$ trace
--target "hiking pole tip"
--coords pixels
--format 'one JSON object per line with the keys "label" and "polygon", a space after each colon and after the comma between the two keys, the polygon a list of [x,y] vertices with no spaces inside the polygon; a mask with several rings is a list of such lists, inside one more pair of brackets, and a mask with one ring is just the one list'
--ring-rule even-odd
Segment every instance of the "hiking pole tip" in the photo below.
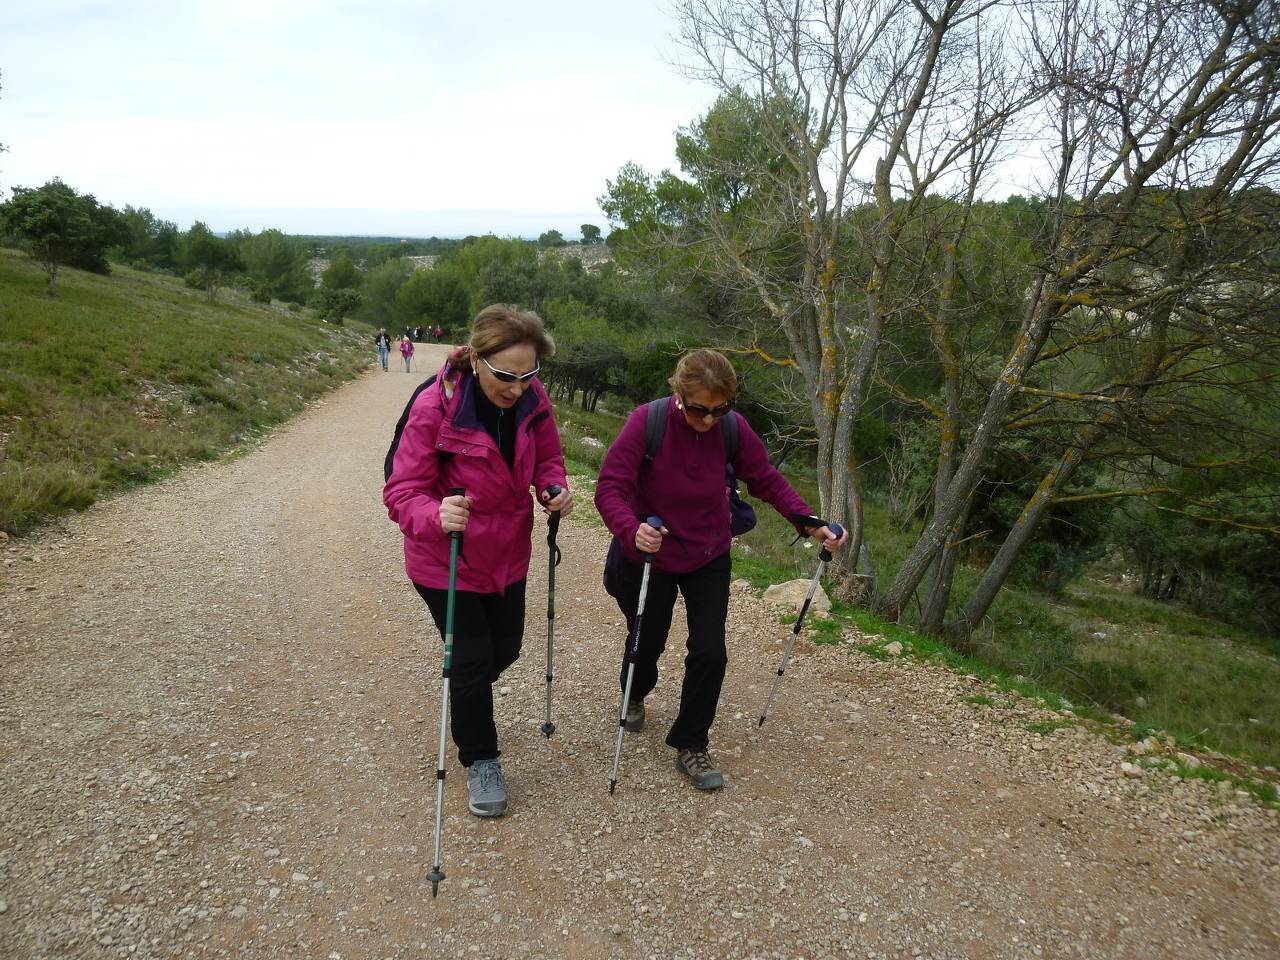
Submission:
{"label": "hiking pole tip", "polygon": [[540,726],[541,731],[548,740],[555,731],[555,724],[549,721]]}

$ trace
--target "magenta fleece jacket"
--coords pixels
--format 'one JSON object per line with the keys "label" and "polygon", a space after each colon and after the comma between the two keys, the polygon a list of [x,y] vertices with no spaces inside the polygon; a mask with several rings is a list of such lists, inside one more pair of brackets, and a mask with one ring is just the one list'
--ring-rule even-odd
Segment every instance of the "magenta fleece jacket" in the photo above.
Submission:
{"label": "magenta fleece jacket", "polygon": [[542,491],[552,484],[567,486],[561,445],[550,402],[540,382],[535,378],[512,410],[517,431],[513,467],[509,468],[493,439],[477,421],[472,391],[480,389],[473,372],[455,370],[447,363],[434,382],[419,391],[392,457],[392,470],[382,495],[389,515],[404,534],[405,568],[410,580],[425,587],[447,589],[450,543],[439,522],[439,503],[455,487],[463,487],[472,504],[458,568],[457,588],[480,593],[499,593],[528,574],[534,507],[531,491]]}
{"label": "magenta fleece jacket", "polygon": [[[644,467],[646,406],[634,410],[604,458],[594,502],[607,527],[620,541],[628,559],[642,563],[642,556],[634,547],[635,532],[643,516],[657,513],[670,531],[654,560],[655,567],[666,572],[683,573],[698,569],[730,549],[728,493],[724,481],[725,451],[719,422],[705,433],[698,433],[687,422],[672,396],[669,403],[667,427],[660,450],[651,465]],[[789,521],[812,515],[812,509],[770,462],[762,441],[739,413],[730,413],[739,418],[739,446],[733,470],[752,496],[768,503]]]}

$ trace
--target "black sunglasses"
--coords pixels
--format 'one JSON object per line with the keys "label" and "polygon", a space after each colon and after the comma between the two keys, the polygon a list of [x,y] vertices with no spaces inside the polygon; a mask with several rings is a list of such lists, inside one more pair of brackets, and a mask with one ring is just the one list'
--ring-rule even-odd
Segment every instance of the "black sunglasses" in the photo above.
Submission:
{"label": "black sunglasses", "polygon": [[524,382],[529,381],[539,373],[540,369],[540,361],[533,370],[523,374],[517,374],[495,368],[489,362],[486,358],[482,357],[480,359],[495,377],[500,381],[505,383]]}
{"label": "black sunglasses", "polygon": [[692,404],[682,398],[683,409],[686,413],[697,418],[703,418],[708,415],[717,420],[722,418],[733,409],[733,402],[729,401],[714,408],[709,408],[699,404]]}

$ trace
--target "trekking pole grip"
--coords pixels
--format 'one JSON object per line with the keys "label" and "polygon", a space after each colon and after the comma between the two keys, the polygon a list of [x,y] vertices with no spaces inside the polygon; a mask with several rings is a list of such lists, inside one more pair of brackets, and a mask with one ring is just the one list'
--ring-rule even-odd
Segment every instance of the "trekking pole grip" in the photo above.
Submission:
{"label": "trekking pole grip", "polygon": [[[450,491],[450,495],[464,497],[465,495],[465,489],[461,487],[453,487]],[[462,538],[462,531],[451,531],[449,535],[451,539],[457,540],[460,542]]]}
{"label": "trekking pole grip", "polygon": [[[548,519],[551,540],[554,540],[555,534],[558,529],[560,518],[560,510],[551,510]],[[545,489],[544,493],[548,501],[557,497],[563,492],[563,488],[557,484],[551,484]]]}
{"label": "trekking pole grip", "polygon": [[[656,530],[661,531],[663,524],[662,519],[656,515],[651,515],[646,518],[646,523]],[[654,556],[654,553],[646,553],[644,559],[644,564],[651,564]]]}
{"label": "trekking pole grip", "polygon": [[[833,535],[838,539],[844,534],[844,528],[838,523],[833,522],[826,525]],[[820,552],[819,557],[824,563],[829,562],[833,559],[832,553],[824,546]]]}

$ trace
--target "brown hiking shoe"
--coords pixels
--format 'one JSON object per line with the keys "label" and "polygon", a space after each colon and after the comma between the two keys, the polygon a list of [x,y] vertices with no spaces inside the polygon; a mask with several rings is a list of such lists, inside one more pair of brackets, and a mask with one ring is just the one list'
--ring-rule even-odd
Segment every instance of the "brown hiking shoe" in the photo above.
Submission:
{"label": "brown hiking shoe", "polygon": [[639,732],[643,728],[645,720],[645,709],[643,701],[629,700],[627,707],[624,726],[627,731],[634,732]]}
{"label": "brown hiking shoe", "polygon": [[690,777],[695,788],[702,790],[713,790],[722,787],[724,783],[723,775],[714,764],[706,750],[680,749],[677,754],[676,767],[680,772]]}

